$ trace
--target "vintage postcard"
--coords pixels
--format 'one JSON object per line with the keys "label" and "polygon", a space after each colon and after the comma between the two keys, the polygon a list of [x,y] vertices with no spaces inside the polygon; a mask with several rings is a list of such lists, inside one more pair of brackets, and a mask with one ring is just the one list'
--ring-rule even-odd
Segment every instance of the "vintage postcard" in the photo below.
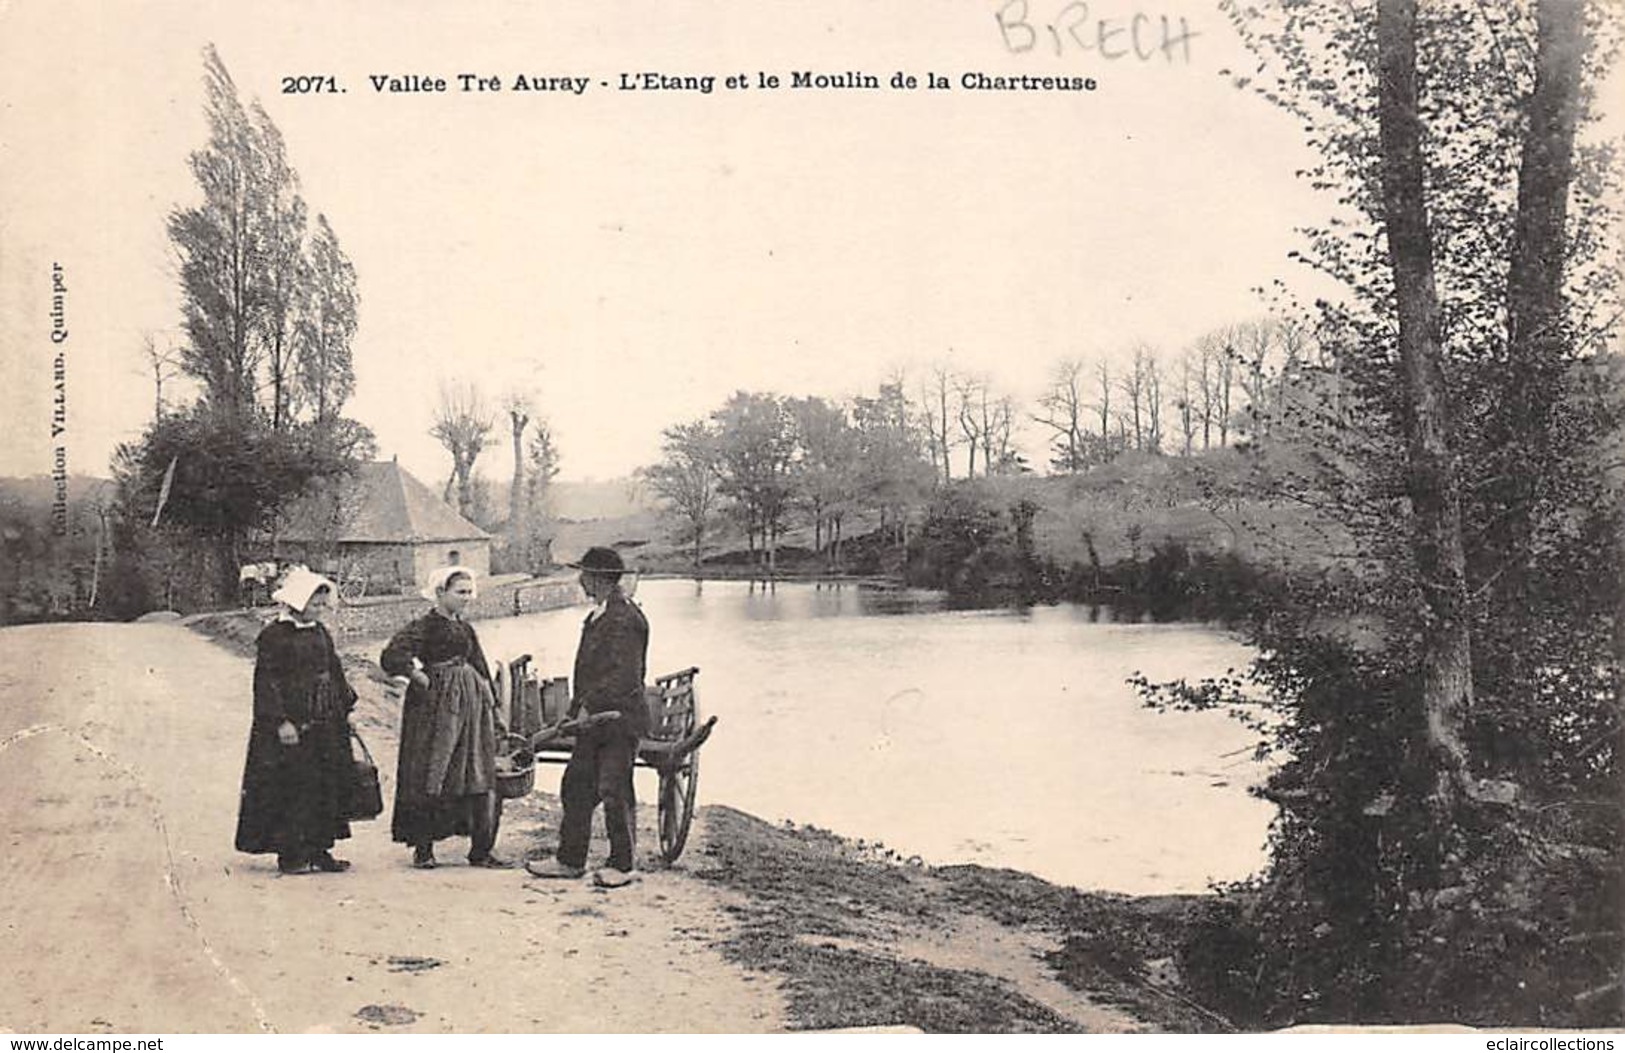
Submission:
{"label": "vintage postcard", "polygon": [[1600,148],[1617,139],[1619,8],[1609,2],[1267,3],[1095,0],[350,3],[0,1],[0,672],[0,915],[11,962],[0,971],[0,1029],[35,1034],[932,1031],[1256,1031],[1301,1024],[1618,1025],[1620,937],[1596,891],[1617,878],[1617,808],[1586,811],[1616,767],[1605,711],[1621,673],[1609,640],[1613,471],[1588,443],[1614,426],[1619,180]]}

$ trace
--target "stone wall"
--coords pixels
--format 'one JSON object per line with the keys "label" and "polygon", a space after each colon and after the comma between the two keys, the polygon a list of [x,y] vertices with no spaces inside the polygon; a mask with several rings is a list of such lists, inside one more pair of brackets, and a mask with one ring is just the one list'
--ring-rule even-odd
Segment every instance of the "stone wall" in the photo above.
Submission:
{"label": "stone wall", "polygon": [[412,560],[408,565],[418,586],[427,581],[430,575],[435,569],[455,563],[472,568],[483,579],[491,573],[491,542],[487,539],[476,540],[425,542],[412,547]]}
{"label": "stone wall", "polygon": [[[530,579],[484,582],[468,612],[469,620],[508,617],[570,607],[584,602],[584,597],[574,577],[559,579]],[[366,597],[355,602],[342,604],[327,620],[340,645],[357,641],[387,638],[407,622],[425,612],[431,606],[427,600],[415,595],[404,597]]]}
{"label": "stone wall", "polygon": [[463,541],[411,543],[343,543],[336,555],[315,544],[297,541],[280,541],[275,550],[278,561],[303,563],[320,572],[342,577],[355,575],[367,577],[367,592],[375,596],[387,596],[398,592],[412,597],[434,570],[450,564],[454,552],[458,562],[473,569],[483,580],[490,572],[491,543],[487,538]]}

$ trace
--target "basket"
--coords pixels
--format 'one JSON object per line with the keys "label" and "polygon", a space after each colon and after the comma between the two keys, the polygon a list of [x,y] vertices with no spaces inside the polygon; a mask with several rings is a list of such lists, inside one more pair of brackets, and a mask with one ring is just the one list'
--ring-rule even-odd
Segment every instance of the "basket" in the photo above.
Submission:
{"label": "basket", "polygon": [[510,734],[504,736],[496,760],[496,790],[500,798],[511,799],[527,796],[535,787],[535,769],[534,756],[524,736]]}

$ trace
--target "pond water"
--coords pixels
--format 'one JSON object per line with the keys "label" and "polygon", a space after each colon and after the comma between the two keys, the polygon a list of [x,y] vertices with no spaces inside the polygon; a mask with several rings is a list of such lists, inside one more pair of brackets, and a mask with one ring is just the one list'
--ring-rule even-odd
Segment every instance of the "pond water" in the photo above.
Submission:
{"label": "pond water", "polygon": [[[1246,663],[1250,652],[1227,634],[1199,625],[1114,624],[1105,610],[1066,605],[1022,611],[951,611],[931,592],[785,582],[769,590],[745,582],[643,581],[635,594],[651,623],[650,676],[695,665],[701,714],[721,717],[701,756],[700,803],[725,803],[771,821],[809,823],[939,863],[967,862],[1016,868],[1077,887],[1139,893],[1203,891],[1211,880],[1236,880],[1261,868],[1272,807],[1246,793],[1267,771],[1251,758],[1252,735],[1221,714],[1158,714],[1144,708],[1125,678],[1139,671],[1155,680],[1218,674]],[[569,675],[584,609],[573,609],[478,623],[487,649],[506,658],[529,651],[544,675]],[[639,773],[639,800],[654,802],[654,776]]]}

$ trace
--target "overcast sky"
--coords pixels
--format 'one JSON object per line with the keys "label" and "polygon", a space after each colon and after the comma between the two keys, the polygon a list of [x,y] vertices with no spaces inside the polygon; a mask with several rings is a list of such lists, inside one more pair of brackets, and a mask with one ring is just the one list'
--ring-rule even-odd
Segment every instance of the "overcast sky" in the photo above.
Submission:
{"label": "overcast sky", "polygon": [[[426,433],[439,381],[472,378],[491,394],[528,387],[555,430],[566,478],[617,477],[655,458],[662,427],[706,414],[737,388],[844,398],[937,360],[990,375],[996,388],[1031,402],[1052,362],[1066,355],[1122,357],[1137,340],[1174,353],[1209,328],[1262,313],[1252,288],[1302,273],[1287,257],[1295,225],[1319,219],[1327,206],[1292,175],[1306,161],[1294,123],[1216,72],[1245,59],[1213,4],[1147,6],[1150,43],[1164,14],[1194,31],[1187,61],[1005,49],[991,3],[687,2],[649,12],[634,4],[253,4],[23,2],[0,15],[0,315],[5,318],[4,368],[15,393],[0,474],[42,473],[51,465],[49,271],[59,261],[67,274],[69,458],[72,471],[103,474],[113,444],[136,436],[152,416],[152,381],[141,372],[141,334],[180,339],[175,256],[163,233],[167,210],[197,198],[185,158],[204,142],[201,48],[214,41],[245,99],[259,98],[283,132],[312,211],[325,212],[357,269],[362,312],[354,350],[358,387],[347,411],[376,431],[380,448],[428,481],[445,476],[450,460]],[[944,73],[952,91],[714,91],[711,95],[614,91],[621,72],[788,74],[796,70]],[[376,94],[369,74],[498,75],[508,90],[516,74],[589,76],[586,94]],[[960,87],[965,72],[1095,76],[1094,93],[976,93]],[[282,94],[282,77],[333,74],[344,94]],[[1090,15],[1129,22],[1135,6],[1097,1]],[[497,479],[512,469],[501,444],[480,462]],[[1034,23],[1064,5],[1032,0]]]}

